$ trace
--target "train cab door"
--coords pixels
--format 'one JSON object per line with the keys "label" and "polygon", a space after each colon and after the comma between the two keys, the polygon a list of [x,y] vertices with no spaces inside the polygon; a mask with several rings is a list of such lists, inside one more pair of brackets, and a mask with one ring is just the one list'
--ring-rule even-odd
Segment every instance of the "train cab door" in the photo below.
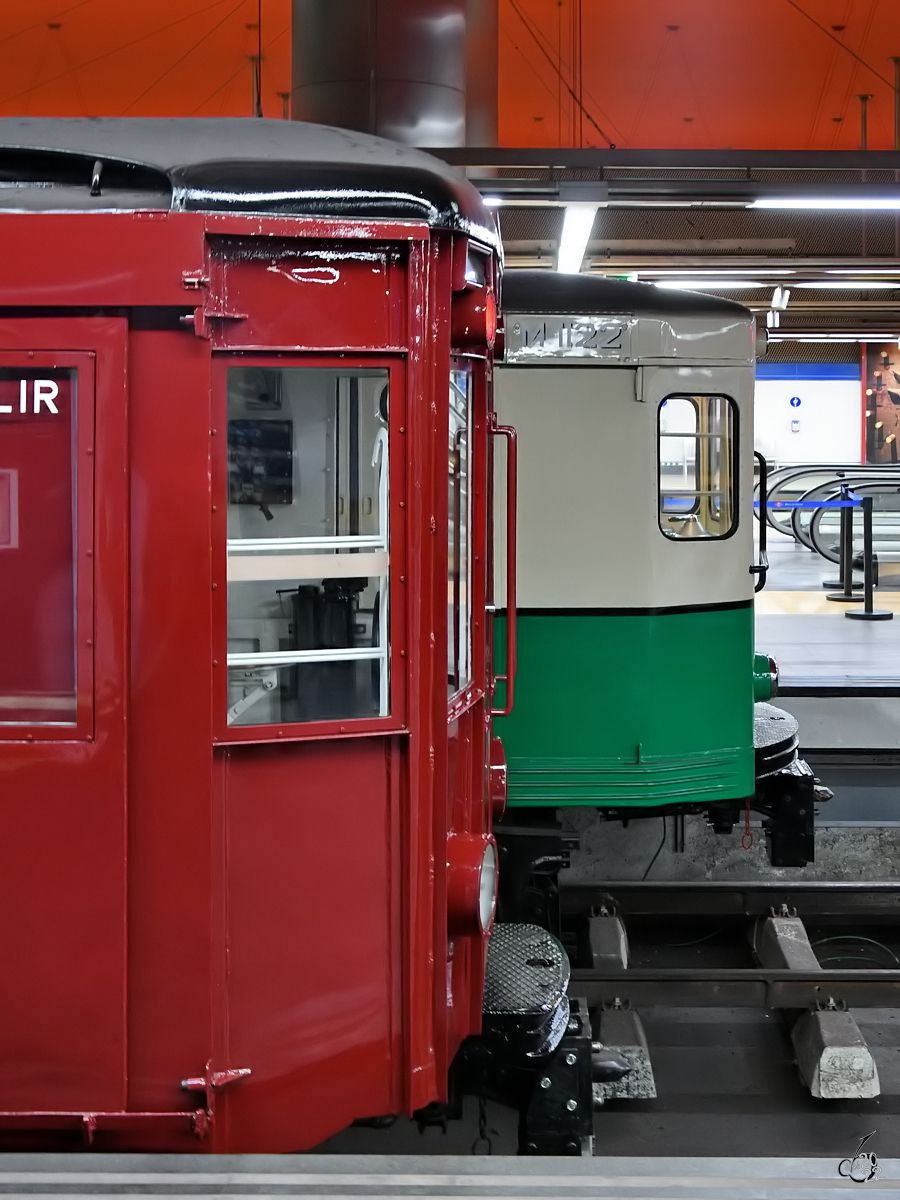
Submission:
{"label": "train cab door", "polygon": [[645,412],[647,483],[654,505],[652,552],[655,576],[659,581],[658,604],[705,605],[751,600],[754,581],[749,570],[753,554],[750,512],[752,481],[752,424],[741,420],[752,398],[753,370],[745,366],[687,366],[642,368],[642,408]]}
{"label": "train cab door", "polygon": [[126,757],[125,724],[128,479],[126,425],[126,322],[111,318],[47,319],[0,321],[0,841],[0,953],[5,981],[0,1004],[0,1108],[7,1111],[106,1111],[125,1105],[126,855]]}

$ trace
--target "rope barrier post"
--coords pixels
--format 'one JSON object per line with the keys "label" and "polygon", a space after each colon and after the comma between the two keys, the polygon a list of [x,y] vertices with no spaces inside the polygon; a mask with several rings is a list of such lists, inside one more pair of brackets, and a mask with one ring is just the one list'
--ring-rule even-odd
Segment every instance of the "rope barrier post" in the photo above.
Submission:
{"label": "rope barrier post", "polygon": [[864,609],[846,610],[845,617],[866,620],[893,620],[893,612],[885,610],[875,610],[873,606],[874,577],[873,542],[873,496],[867,496],[862,499],[864,539],[863,548],[864,570]]}
{"label": "rope barrier post", "polygon": [[[837,580],[823,580],[822,586],[826,591],[837,588],[843,591],[845,586],[844,561],[844,549],[848,517],[852,522],[852,509],[842,506],[840,512],[839,553],[839,572]],[[842,505],[848,498],[848,490],[847,485],[841,485],[840,490],[841,501]]]}
{"label": "rope barrier post", "polygon": [[841,503],[840,532],[840,592],[830,593],[826,596],[827,600],[841,603],[852,602],[863,598],[860,594],[853,592],[853,502],[848,485],[842,484],[840,488]]}

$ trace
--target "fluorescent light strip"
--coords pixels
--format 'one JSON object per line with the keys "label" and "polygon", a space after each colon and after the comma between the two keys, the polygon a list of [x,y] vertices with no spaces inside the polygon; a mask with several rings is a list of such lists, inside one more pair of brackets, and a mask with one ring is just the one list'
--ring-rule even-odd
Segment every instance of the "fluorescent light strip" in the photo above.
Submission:
{"label": "fluorescent light strip", "polygon": [[[772,269],[763,267],[731,268],[691,268],[691,277],[712,277],[717,276],[730,279],[744,275],[754,276],[758,275],[778,277],[797,274],[795,269]],[[685,276],[685,268],[639,268],[638,272],[641,276],[652,277]]]}
{"label": "fluorescent light strip", "polygon": [[750,290],[764,288],[765,284],[757,280],[713,279],[706,279],[657,280],[653,283],[657,288],[701,291],[705,289],[720,290]]}
{"label": "fluorescent light strip", "polygon": [[765,209],[858,211],[871,210],[884,210],[893,211],[900,210],[900,196],[896,197],[844,197],[808,197],[758,198],[745,207]]}
{"label": "fluorescent light strip", "polygon": [[768,333],[768,341],[789,341],[803,343],[893,343],[898,341],[898,334],[877,333],[865,334],[798,334],[782,331]]}
{"label": "fluorescent light strip", "polygon": [[850,280],[842,278],[833,280],[800,282],[792,284],[798,289],[808,289],[831,290],[843,289],[862,290],[895,290],[900,289],[900,280],[895,281],[879,280],[855,279]]}
{"label": "fluorescent light strip", "polygon": [[881,274],[888,275],[892,275],[900,277],[900,266],[888,267],[875,267],[866,265],[862,266],[839,268],[829,268],[825,269],[825,274],[835,274],[859,276],[861,270],[867,275]]}
{"label": "fluorescent light strip", "polygon": [[566,206],[558,252],[557,271],[561,273],[576,274],[580,272],[597,211],[597,206],[577,204]]}

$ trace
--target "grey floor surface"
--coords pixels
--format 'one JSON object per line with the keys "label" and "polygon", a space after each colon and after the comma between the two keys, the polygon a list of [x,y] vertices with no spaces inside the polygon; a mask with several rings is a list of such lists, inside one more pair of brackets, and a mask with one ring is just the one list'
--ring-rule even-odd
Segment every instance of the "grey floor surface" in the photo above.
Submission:
{"label": "grey floor surface", "polygon": [[[834,604],[834,612],[826,615],[799,613],[776,614],[761,612],[756,615],[756,645],[759,650],[774,657],[779,664],[782,685],[794,687],[879,687],[900,685],[900,615],[889,621],[867,621],[849,620],[844,615],[844,607],[860,608],[860,603],[847,606]],[[766,588],[770,592],[806,591],[825,596],[822,581],[836,578],[838,568],[789,539],[775,535],[769,542],[768,552],[770,565]],[[879,607],[876,589],[875,608]]]}
{"label": "grey floor surface", "polygon": [[758,650],[775,658],[779,666],[781,682],[783,686],[849,687],[900,686],[900,616],[889,622],[873,622],[849,621],[839,612],[833,616],[800,614],[758,614],[756,618],[756,643]]}
{"label": "grey floor surface", "polygon": [[[404,1197],[535,1198],[602,1198],[609,1200],[830,1200],[858,1190],[860,1185],[838,1175],[839,1152],[835,1146],[822,1158],[672,1156],[666,1157],[547,1158],[308,1156],[11,1155],[0,1159],[0,1195],[147,1196],[227,1196]],[[873,1200],[899,1195],[900,1160],[881,1158],[879,1177],[864,1185],[863,1195]]]}
{"label": "grey floor surface", "polygon": [[796,542],[791,538],[770,532],[767,542],[767,553],[770,567],[766,587],[776,590],[823,590],[822,585],[824,580],[837,580],[838,566],[829,562]]}

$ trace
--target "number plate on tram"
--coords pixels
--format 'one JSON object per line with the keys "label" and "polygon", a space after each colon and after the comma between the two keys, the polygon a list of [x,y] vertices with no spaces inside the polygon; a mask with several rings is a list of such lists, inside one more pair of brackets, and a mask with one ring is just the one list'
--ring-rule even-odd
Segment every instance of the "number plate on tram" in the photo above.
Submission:
{"label": "number plate on tram", "polygon": [[589,316],[541,316],[508,314],[505,321],[505,362],[510,363],[522,363],[549,359],[604,359],[608,361],[629,361],[631,357],[631,335],[634,319],[629,317]]}

